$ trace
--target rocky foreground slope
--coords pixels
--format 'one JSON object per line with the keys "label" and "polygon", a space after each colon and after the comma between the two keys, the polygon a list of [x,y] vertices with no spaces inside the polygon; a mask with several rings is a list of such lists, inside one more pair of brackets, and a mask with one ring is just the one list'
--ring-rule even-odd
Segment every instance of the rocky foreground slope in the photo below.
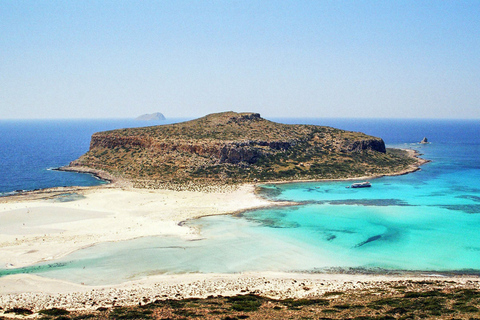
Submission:
{"label": "rocky foreground slope", "polygon": [[242,182],[316,179],[334,179],[390,174],[407,170],[416,164],[416,160],[408,157],[401,153],[387,151],[382,139],[355,132],[351,132],[322,126],[308,125],[288,125],[265,120],[256,113],[244,113],[226,112],[206,116],[198,119],[181,123],[140,128],[122,129],[96,133],[92,136],[90,150],[77,160],[71,163],[69,167],[86,167],[105,171],[115,176],[125,178],[132,181],[138,186],[166,187],[164,185],[199,184],[229,184]]}

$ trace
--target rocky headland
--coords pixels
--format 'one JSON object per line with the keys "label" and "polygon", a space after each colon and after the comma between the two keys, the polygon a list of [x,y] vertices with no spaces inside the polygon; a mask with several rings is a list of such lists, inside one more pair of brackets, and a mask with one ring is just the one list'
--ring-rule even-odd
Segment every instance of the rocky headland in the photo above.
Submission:
{"label": "rocky headland", "polygon": [[323,126],[309,125],[292,125],[277,123],[264,119],[257,113],[246,113],[224,112],[181,123],[140,128],[122,129],[96,133],[92,137],[89,151],[69,165],[69,171],[78,168],[106,171],[111,176],[131,181],[134,186],[161,188],[182,185],[210,185],[302,180],[337,179],[378,176],[414,171],[419,164],[419,160],[408,156],[407,152],[387,150],[382,139],[357,132],[352,132]]}

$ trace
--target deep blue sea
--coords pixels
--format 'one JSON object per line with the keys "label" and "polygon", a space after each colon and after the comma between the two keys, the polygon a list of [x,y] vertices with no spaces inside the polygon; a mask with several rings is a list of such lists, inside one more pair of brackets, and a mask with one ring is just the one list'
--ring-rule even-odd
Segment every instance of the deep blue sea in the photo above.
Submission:
{"label": "deep blue sea", "polygon": [[[371,179],[372,188],[358,189],[346,189],[350,182],[319,182],[262,186],[263,196],[277,200],[292,200],[303,204],[297,206],[249,211],[239,215],[211,216],[186,223],[201,229],[202,241],[188,241],[173,237],[151,237],[122,242],[100,244],[74,253],[59,260],[57,264],[43,264],[19,270],[0,270],[0,275],[18,272],[33,272],[50,277],[95,284],[114,283],[158,273],[267,271],[295,271],[322,272],[333,270],[381,271],[400,270],[439,272],[480,272],[480,120],[290,119],[271,119],[280,122],[326,125],[348,130],[359,131],[383,138],[388,146],[415,149],[432,162],[423,166],[421,171],[401,176]],[[0,122],[2,192],[62,185],[86,185],[99,184],[98,180],[86,175],[49,171],[48,168],[64,165],[75,159],[88,149],[89,137],[95,131],[137,125],[131,121],[76,121]],[[431,143],[423,145],[417,143],[426,136]]]}
{"label": "deep blue sea", "polygon": [[51,170],[68,164],[89,150],[90,136],[96,132],[122,128],[138,127],[176,122],[182,119],[176,119],[155,122],[124,119],[108,120],[103,119],[99,120],[0,120],[0,195],[7,195],[19,190],[30,190],[64,186],[88,186],[97,185],[103,182],[90,175],[67,172],[62,172]]}

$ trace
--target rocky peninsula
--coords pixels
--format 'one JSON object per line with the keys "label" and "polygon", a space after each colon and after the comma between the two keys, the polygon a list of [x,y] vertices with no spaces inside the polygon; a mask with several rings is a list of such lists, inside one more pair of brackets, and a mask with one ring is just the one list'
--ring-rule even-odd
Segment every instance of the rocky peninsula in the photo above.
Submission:
{"label": "rocky peninsula", "polygon": [[406,152],[387,150],[382,139],[361,133],[314,125],[292,125],[277,123],[264,119],[257,113],[245,113],[225,112],[210,115],[194,120],[181,123],[140,128],[124,129],[95,133],[92,137],[89,151],[77,160],[72,162],[67,169],[98,172],[98,170],[106,172],[111,176],[127,180],[137,187],[164,188],[176,189],[180,186],[197,185],[203,186],[240,184],[245,183],[304,180],[341,179],[377,176],[403,173],[416,170],[420,160],[410,157]]}

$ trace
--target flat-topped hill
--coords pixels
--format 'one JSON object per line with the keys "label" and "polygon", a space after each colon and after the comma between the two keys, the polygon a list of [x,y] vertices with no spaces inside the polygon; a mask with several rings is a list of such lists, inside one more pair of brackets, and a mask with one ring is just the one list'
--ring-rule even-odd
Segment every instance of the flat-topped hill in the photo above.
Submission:
{"label": "flat-topped hill", "polygon": [[96,133],[92,137],[90,149],[85,155],[70,164],[70,167],[82,166],[106,171],[113,175],[131,180],[138,186],[164,186],[168,184],[196,183],[200,184],[290,180],[346,178],[396,173],[407,169],[417,162],[397,152],[387,152],[382,139],[355,132],[341,130],[329,127],[310,125],[288,125],[265,120],[256,113],[246,113],[224,112],[181,123],[140,128],[122,129]]}

